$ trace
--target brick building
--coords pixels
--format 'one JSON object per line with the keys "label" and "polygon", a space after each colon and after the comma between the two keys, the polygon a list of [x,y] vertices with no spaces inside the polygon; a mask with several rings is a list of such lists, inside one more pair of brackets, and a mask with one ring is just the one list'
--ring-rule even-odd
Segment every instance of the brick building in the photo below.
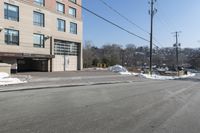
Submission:
{"label": "brick building", "polygon": [[0,3],[0,62],[11,64],[13,71],[17,70],[18,72],[29,71],[67,71],[82,70],[82,14],[81,8],[76,5],[76,3],[81,5],[81,0],[1,0]]}

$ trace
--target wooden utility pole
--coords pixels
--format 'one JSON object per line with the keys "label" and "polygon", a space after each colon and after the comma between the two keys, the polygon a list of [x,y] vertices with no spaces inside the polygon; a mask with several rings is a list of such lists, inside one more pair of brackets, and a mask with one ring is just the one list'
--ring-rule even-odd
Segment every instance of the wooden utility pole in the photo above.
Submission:
{"label": "wooden utility pole", "polygon": [[[178,41],[178,37],[180,32],[181,34],[180,30],[179,32],[177,31],[172,34],[175,34],[176,42],[173,46],[174,48],[175,46],[176,52],[176,68],[179,73],[178,66],[179,68],[179,48],[181,45]],[[179,75],[179,74],[178,73],[178,75]]]}
{"label": "wooden utility pole", "polygon": [[149,65],[150,75],[152,75],[152,54],[153,40],[153,18],[157,11],[158,10],[154,8],[154,4],[156,1],[157,0],[152,0],[148,3],[150,4],[150,9],[149,13],[151,17],[151,22],[150,26],[151,24],[150,31],[150,64]]}
{"label": "wooden utility pole", "polygon": [[176,64],[178,68],[179,65],[179,48],[181,45],[178,41],[178,37],[180,32],[181,34],[180,30],[179,32],[174,32],[176,40],[176,42],[173,46],[175,47],[176,51]]}

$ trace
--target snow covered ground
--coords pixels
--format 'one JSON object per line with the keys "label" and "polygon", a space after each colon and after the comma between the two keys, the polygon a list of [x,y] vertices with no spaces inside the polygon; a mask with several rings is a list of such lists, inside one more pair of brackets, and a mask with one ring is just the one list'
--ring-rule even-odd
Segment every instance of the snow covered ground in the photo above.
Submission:
{"label": "snow covered ground", "polygon": [[150,79],[163,80],[168,80],[181,79],[195,76],[195,74],[193,73],[189,73],[189,71],[187,75],[177,76],[164,76],[153,74],[153,75],[138,73],[132,73],[127,70],[127,69],[120,65],[114,65],[116,66],[112,66],[108,68],[109,71],[121,74],[122,75],[128,75],[139,76]]}
{"label": "snow covered ground", "polygon": [[150,79],[163,80],[168,80],[181,79],[195,76],[195,74],[193,73],[188,73],[187,75],[177,76],[165,76],[157,75],[153,74],[152,76],[148,74],[140,74],[142,77]]}
{"label": "snow covered ground", "polygon": [[124,67],[120,65],[115,65],[108,68],[108,70],[112,72],[118,73],[122,75],[131,75],[138,76],[139,74],[140,73],[136,73],[130,72]]}
{"label": "snow covered ground", "polygon": [[21,81],[20,79],[16,78],[11,78],[10,79],[9,74],[2,72],[0,72],[0,86],[4,85],[15,84],[25,83],[27,81]]}

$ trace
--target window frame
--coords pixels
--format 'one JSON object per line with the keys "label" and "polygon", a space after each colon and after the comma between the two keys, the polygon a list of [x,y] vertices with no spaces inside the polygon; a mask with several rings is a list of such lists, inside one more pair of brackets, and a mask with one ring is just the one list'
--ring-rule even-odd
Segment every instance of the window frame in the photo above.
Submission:
{"label": "window frame", "polygon": [[[42,34],[34,33],[33,36],[33,47],[38,48],[45,48],[45,38],[44,34]],[[35,43],[34,40],[34,36],[40,36],[40,37],[40,44]],[[43,37],[43,40],[43,42],[42,40],[41,42],[42,38],[41,37]],[[43,43],[41,45],[41,43],[42,41]]]}
{"label": "window frame", "polygon": [[[5,30],[4,33],[4,42],[8,45],[12,45],[19,46],[20,39],[19,41],[20,38],[20,35],[19,30],[10,29],[8,28],[3,29]],[[17,32],[18,36],[17,37],[17,42],[11,41],[8,39],[6,41],[6,35],[10,35],[9,34],[9,31],[12,31]],[[7,33],[8,34],[6,34],[6,33]]]}
{"label": "window frame", "polygon": [[[57,19],[57,30],[63,32],[67,31],[66,30],[66,21],[62,19],[58,18]],[[64,23],[64,29],[61,29],[59,26],[59,21],[65,22]]]}
{"label": "window frame", "polygon": [[39,1],[34,0],[34,3],[40,6],[45,6],[45,0],[42,0],[42,2],[37,2]]}
{"label": "window frame", "polygon": [[[4,2],[4,19],[15,21],[19,22],[19,6],[11,4]],[[14,17],[9,17],[9,14],[8,14],[8,8],[9,6],[17,8],[17,17],[15,17],[15,18]],[[5,6],[6,6],[6,12],[5,12]],[[14,19],[13,18],[14,18]]]}
{"label": "window frame", "polygon": [[[33,12],[33,25],[43,27],[45,27],[45,14],[40,12],[34,11]],[[39,23],[35,21],[35,15],[38,14],[42,16],[43,16],[42,22],[44,23],[39,22]]]}
{"label": "window frame", "polygon": [[[69,15],[75,18],[77,17],[77,9],[73,7],[69,6],[69,12],[68,10]],[[75,14],[70,14],[70,9],[72,9],[73,10]]]}
{"label": "window frame", "polygon": [[71,2],[76,4],[77,2],[77,0],[68,0]]}
{"label": "window frame", "polygon": [[[71,22],[70,21],[70,33],[72,34],[76,34],[77,36],[78,32],[78,27],[77,23]],[[71,30],[73,28],[71,27],[72,25],[76,27],[75,33],[74,30]]]}
{"label": "window frame", "polygon": [[[56,1],[56,11],[59,13],[65,14],[65,4],[64,4],[60,2]],[[58,8],[59,10],[58,5],[62,5],[63,7],[63,11],[58,10]]]}

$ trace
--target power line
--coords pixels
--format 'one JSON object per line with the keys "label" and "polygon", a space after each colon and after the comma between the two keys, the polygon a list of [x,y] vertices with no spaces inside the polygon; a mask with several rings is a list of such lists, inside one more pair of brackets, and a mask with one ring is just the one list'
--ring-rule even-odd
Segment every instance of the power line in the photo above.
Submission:
{"label": "power line", "polygon": [[101,2],[106,6],[116,13],[127,21],[135,26],[139,29],[148,34],[150,34],[150,33],[138,25],[132,21],[127,17],[122,14],[117,10],[112,7],[104,1],[102,0],[98,0]]}
{"label": "power line", "polygon": [[[148,34],[149,36],[150,34],[150,33],[135,23],[127,17],[121,13],[117,10],[115,9],[103,0],[98,0],[107,7],[114,12],[127,21],[138,28],[139,29]],[[162,44],[153,37],[153,40],[163,47]],[[157,46],[154,44],[155,47],[159,47]]]}
{"label": "power line", "polygon": [[[139,38],[144,41],[149,42],[151,42],[149,40],[134,33],[122,27],[117,24],[116,24],[113,22],[101,16],[94,12],[83,6],[76,3],[76,5],[80,7],[88,12],[101,19],[105,21],[106,22],[107,22],[116,27],[134,36]],[[155,43],[154,45],[156,46]]]}
{"label": "power line", "polygon": [[[175,26],[176,27],[178,26],[174,24],[176,23],[173,23],[171,19],[167,16],[163,9],[164,8],[159,8],[159,12],[161,15],[160,16],[162,17],[157,16],[159,17],[157,17],[162,24],[167,26],[172,30],[174,30]],[[158,2],[157,1],[156,4],[158,8],[159,6]]]}

